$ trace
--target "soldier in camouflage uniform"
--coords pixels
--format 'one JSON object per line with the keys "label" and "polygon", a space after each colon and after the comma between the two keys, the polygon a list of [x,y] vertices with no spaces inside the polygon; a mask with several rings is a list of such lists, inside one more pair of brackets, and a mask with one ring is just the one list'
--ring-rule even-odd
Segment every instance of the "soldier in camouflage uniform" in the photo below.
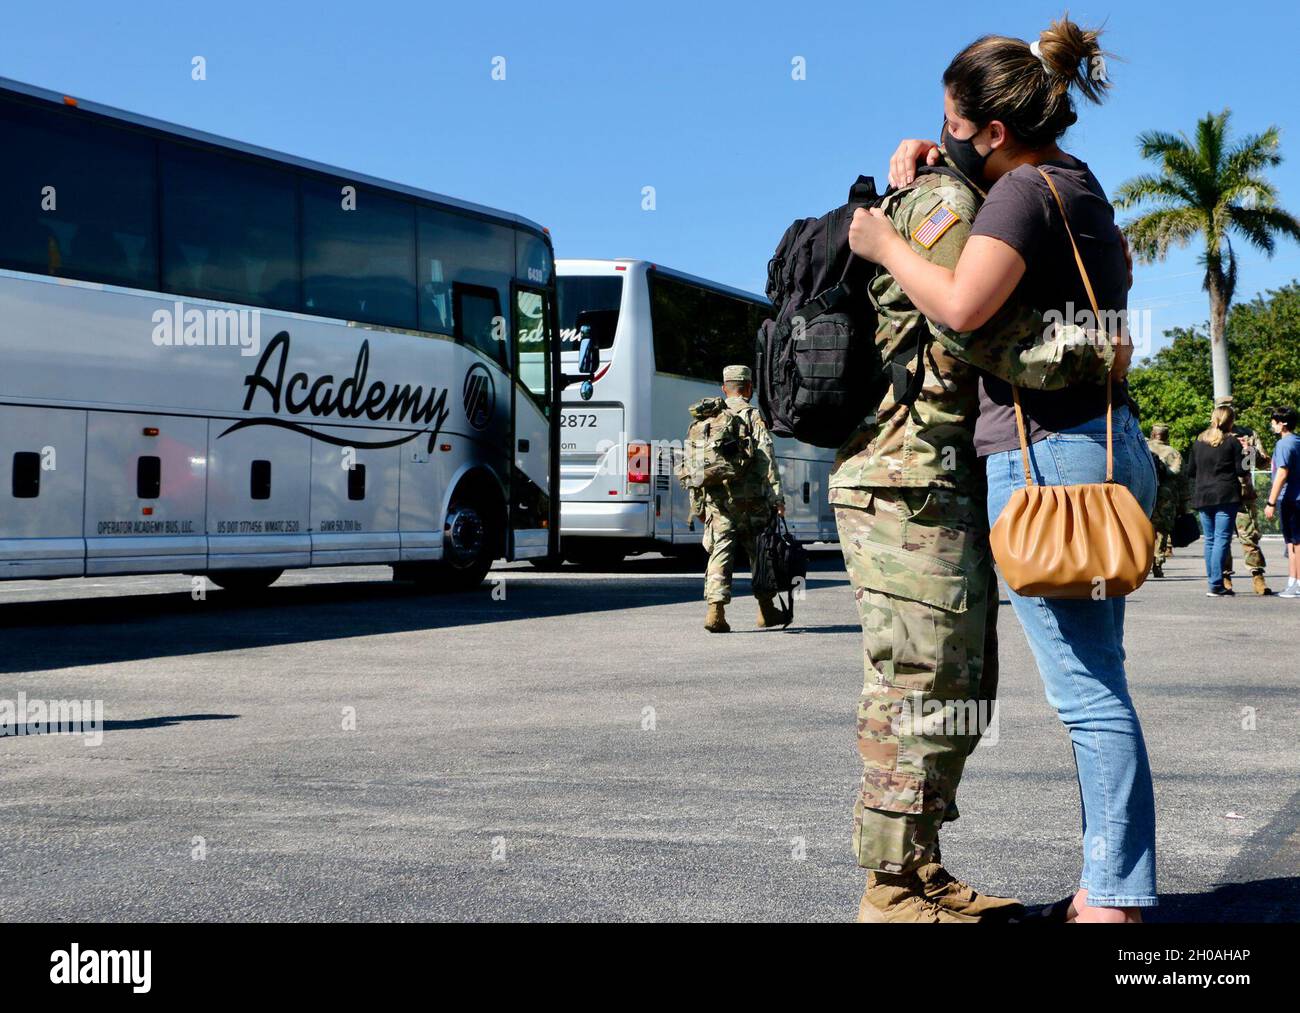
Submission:
{"label": "soldier in camouflage uniform", "polygon": [[[1262,533],[1257,491],[1254,484],[1253,473],[1241,477],[1242,503],[1235,522],[1237,536],[1242,546],[1245,565],[1250,568],[1254,593],[1261,596],[1273,594],[1265,580],[1266,562],[1260,543]],[[1252,463],[1259,458],[1269,462],[1270,456],[1264,452],[1254,431],[1236,424],[1232,432],[1242,443],[1247,461]],[[1232,590],[1233,557],[1230,540],[1225,555],[1223,583],[1226,590]],[[1232,397],[1217,401],[1215,406],[1233,408]]]}
{"label": "soldier in camouflage uniform", "polygon": [[[876,413],[840,449],[829,486],[841,545],[863,628],[865,681],[858,709],[858,745],[864,771],[854,813],[853,843],[858,864],[871,871],[859,910],[859,921],[965,922],[1009,917],[1024,910],[1017,901],[977,894],[940,865],[938,834],[943,822],[957,818],[956,792],[966,759],[976,746],[995,697],[997,678],[996,614],[998,593],[989,546],[983,475],[973,445],[978,366],[1022,386],[1048,390],[1087,378],[1103,381],[1115,356],[1112,348],[1070,324],[1046,331],[1041,315],[1010,303],[979,331],[961,336],[932,325],[915,309],[891,276],[881,270],[868,289],[880,316],[876,342],[886,358],[914,345],[918,327],[932,334],[921,395],[910,408],[898,409],[889,393]],[[923,174],[888,200],[884,211],[919,254],[946,267],[955,267],[981,198],[977,190],[947,175]]]}
{"label": "soldier in camouflage uniform", "polygon": [[1152,575],[1157,578],[1163,578],[1163,565],[1172,554],[1172,535],[1177,517],[1188,510],[1188,498],[1185,479],[1182,473],[1182,457],[1168,442],[1169,430],[1167,425],[1158,423],[1152,426],[1148,446],[1156,463],[1158,482],[1156,503],[1152,517],[1156,538]]}
{"label": "soldier in camouflage uniform", "polygon": [[[738,546],[742,546],[752,562],[755,554],[755,538],[770,522],[773,512],[784,515],[784,501],[771,438],[756,408],[749,403],[753,393],[752,372],[748,366],[730,364],[723,371],[723,390],[727,411],[742,416],[754,438],[754,456],[740,480],[728,483],[720,488],[691,489],[691,511],[705,523],[704,547],[709,553],[705,582],[704,597],[709,606],[704,628],[711,632],[731,632],[725,616],[725,605],[731,601],[732,575]],[[786,621],[771,597],[758,599],[759,610],[757,622],[758,627],[782,625]]]}

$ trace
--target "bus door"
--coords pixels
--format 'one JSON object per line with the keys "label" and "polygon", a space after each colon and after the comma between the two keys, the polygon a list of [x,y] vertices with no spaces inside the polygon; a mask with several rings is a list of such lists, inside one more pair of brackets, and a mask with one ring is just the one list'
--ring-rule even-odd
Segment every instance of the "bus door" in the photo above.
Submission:
{"label": "bus door", "polygon": [[510,533],[509,559],[543,557],[551,551],[552,497],[559,494],[553,486],[552,431],[555,421],[553,374],[554,333],[552,297],[542,289],[516,285],[512,289],[513,335],[512,405],[513,431],[513,465],[511,472]]}

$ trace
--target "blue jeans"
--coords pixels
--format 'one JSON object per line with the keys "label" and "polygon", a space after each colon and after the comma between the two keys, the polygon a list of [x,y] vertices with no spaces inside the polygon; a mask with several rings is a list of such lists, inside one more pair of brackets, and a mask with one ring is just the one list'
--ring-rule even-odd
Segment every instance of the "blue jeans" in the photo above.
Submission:
{"label": "blue jeans", "polygon": [[[1025,597],[1009,591],[1010,601],[1023,627],[1044,683],[1047,698],[1070,733],[1081,797],[1083,826],[1083,862],[1080,887],[1088,890],[1088,903],[1107,907],[1149,907],[1158,904],[1155,877],[1155,805],[1150,768],[1140,723],[1126,685],[1124,637],[1125,598],[1072,600]],[[1035,482],[1051,485],[1103,482],[1106,474],[1106,424],[1104,416],[1029,445]],[[1125,406],[1114,411],[1114,481],[1128,487],[1149,516],[1155,504],[1156,474],[1151,455],[1136,420]],[[996,520],[1015,490],[1025,485],[1020,448],[986,457],[989,523]]]}
{"label": "blue jeans", "polygon": [[1204,543],[1204,555],[1210,591],[1223,590],[1223,576],[1239,506],[1236,502],[1199,509],[1200,519]]}

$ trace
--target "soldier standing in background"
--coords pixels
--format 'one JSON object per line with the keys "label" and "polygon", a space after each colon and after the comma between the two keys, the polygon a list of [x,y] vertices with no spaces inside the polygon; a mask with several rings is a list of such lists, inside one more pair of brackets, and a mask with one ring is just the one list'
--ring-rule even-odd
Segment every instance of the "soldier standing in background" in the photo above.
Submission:
{"label": "soldier standing in background", "polygon": [[[919,327],[937,340],[927,351],[924,382],[917,400],[908,408],[896,405],[891,392],[838,452],[829,495],[863,630],[865,680],[857,711],[857,739],[864,770],[854,812],[853,846],[859,866],[870,871],[857,918],[869,922],[972,922],[1007,918],[1024,912],[1019,901],[980,894],[949,873],[940,862],[939,829],[958,816],[956,793],[966,760],[979,741],[996,696],[998,591],[989,545],[984,476],[973,445],[979,366],[1025,388],[1063,387],[1084,375],[1104,383],[1115,349],[1068,325],[1051,335],[1039,314],[1009,305],[972,335],[956,335],[931,326],[888,273],[880,269],[869,285],[869,295],[878,312],[877,347],[887,361],[914,348]],[[924,174],[885,201],[885,213],[917,252],[934,263],[953,268],[967,239],[980,201],[976,189],[950,175]]]}
{"label": "soldier standing in background", "polygon": [[[1241,543],[1245,565],[1250,568],[1254,593],[1261,596],[1273,594],[1265,582],[1266,562],[1260,543],[1262,533],[1258,497],[1253,478],[1253,469],[1258,460],[1268,461],[1269,457],[1263,450],[1253,429],[1234,424],[1233,432],[1243,447],[1245,458],[1252,471],[1241,478],[1242,503],[1235,522],[1237,536]],[[1223,582],[1225,590],[1232,591],[1233,558],[1230,540],[1225,555]],[[1216,407],[1233,407],[1233,399],[1229,397],[1216,402]]]}
{"label": "soldier standing in background", "polygon": [[[705,580],[705,600],[709,606],[704,629],[716,633],[731,632],[725,616],[725,605],[731,601],[732,577],[738,544],[744,548],[752,563],[755,553],[755,539],[771,520],[773,512],[784,515],[784,501],[771,438],[756,408],[749,403],[753,393],[752,372],[748,366],[728,365],[723,372],[723,390],[726,411],[740,417],[747,426],[754,442],[753,458],[740,479],[718,486],[691,489],[691,509],[705,523],[704,547],[709,554]],[[780,626],[789,621],[770,597],[758,599],[759,611],[757,622],[758,627]]]}
{"label": "soldier standing in background", "polygon": [[1186,512],[1188,498],[1185,479],[1182,475],[1182,456],[1169,443],[1169,427],[1161,422],[1152,426],[1148,446],[1156,463],[1158,482],[1156,504],[1151,519],[1156,532],[1156,541],[1152,575],[1158,578],[1163,578],[1163,565],[1172,554],[1172,535],[1177,517]]}

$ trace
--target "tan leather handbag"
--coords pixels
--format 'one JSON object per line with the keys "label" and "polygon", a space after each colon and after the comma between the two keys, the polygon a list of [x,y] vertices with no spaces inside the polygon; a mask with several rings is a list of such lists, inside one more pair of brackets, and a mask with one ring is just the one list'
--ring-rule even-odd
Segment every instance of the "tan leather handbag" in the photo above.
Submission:
{"label": "tan leather handbag", "polygon": [[[995,559],[1007,584],[1019,594],[1036,597],[1076,599],[1098,599],[1127,595],[1141,586],[1150,571],[1154,555],[1155,529],[1128,487],[1113,482],[1112,383],[1107,379],[1107,466],[1105,483],[1045,487],[1034,482],[1018,388],[1012,391],[1026,485],[1014,492],[991,530],[990,540]],[[1077,265],[1099,326],[1102,316],[1060,196],[1048,174],[1040,166],[1039,171],[1053,193],[1065,223]]]}

